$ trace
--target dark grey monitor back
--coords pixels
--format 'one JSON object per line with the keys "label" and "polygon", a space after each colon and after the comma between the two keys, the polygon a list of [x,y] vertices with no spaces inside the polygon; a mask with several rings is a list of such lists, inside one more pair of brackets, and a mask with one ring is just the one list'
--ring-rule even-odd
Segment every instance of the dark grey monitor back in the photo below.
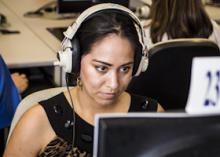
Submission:
{"label": "dark grey monitor back", "polygon": [[57,0],[57,12],[60,13],[79,13],[83,11],[93,5],[100,3],[113,3],[120,4],[127,7],[129,6],[129,0]]}
{"label": "dark grey monitor back", "polygon": [[92,7],[92,0],[57,0],[57,12],[60,13],[76,13],[81,12],[86,9],[90,7],[91,5]]}
{"label": "dark grey monitor back", "polygon": [[94,153],[94,157],[164,157],[208,157],[206,156],[215,157],[220,157],[220,115],[212,116],[190,116],[186,114],[180,113],[159,114],[143,114],[129,117],[125,116],[119,117],[100,118],[99,123],[98,121],[99,126],[97,130],[95,130],[95,140],[99,143],[95,146]]}

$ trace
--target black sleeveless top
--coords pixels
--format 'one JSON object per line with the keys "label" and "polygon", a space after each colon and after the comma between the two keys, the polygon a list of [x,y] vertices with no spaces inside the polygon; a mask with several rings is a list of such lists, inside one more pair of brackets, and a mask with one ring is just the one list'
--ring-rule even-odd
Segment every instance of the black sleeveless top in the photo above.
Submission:
{"label": "black sleeveless top", "polygon": [[[93,144],[93,131],[94,127],[82,119],[75,113],[75,131],[74,148],[72,148],[73,126],[73,114],[72,109],[63,93],[61,93],[47,100],[40,102],[41,105],[44,109],[51,125],[56,134],[56,136],[43,150],[38,156],[41,157],[53,157],[57,156],[62,157],[88,157],[92,156]],[[128,112],[155,112],[157,109],[157,101],[153,100],[154,99],[147,98],[140,96],[135,95],[131,95],[131,104]]]}

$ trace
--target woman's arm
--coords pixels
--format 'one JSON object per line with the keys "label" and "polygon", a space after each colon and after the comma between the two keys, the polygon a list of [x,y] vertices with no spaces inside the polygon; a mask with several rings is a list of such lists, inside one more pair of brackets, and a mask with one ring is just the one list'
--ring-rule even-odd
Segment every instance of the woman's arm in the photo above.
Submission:
{"label": "woman's arm", "polygon": [[37,156],[42,149],[55,135],[55,133],[53,132],[43,108],[39,105],[36,105],[26,112],[19,121],[12,133],[5,150],[3,157],[37,157]]}
{"label": "woman's arm", "polygon": [[20,93],[23,93],[28,87],[28,80],[25,74],[20,74],[16,72],[16,73],[11,74],[12,79],[17,88]]}

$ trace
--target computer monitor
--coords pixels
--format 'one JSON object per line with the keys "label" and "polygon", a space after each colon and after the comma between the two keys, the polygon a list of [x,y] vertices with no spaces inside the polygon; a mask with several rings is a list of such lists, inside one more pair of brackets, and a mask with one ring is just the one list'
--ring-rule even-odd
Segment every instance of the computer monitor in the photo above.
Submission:
{"label": "computer monitor", "polygon": [[76,13],[81,12],[90,7],[91,5],[92,7],[92,0],[57,0],[57,12],[60,13]]}
{"label": "computer monitor", "polygon": [[95,4],[102,3],[113,3],[122,5],[126,7],[129,7],[129,0],[93,0],[94,5]]}
{"label": "computer monitor", "polygon": [[57,0],[57,12],[60,13],[79,13],[83,11],[93,5],[100,3],[114,3],[123,5],[127,7],[129,6],[129,0]]}
{"label": "computer monitor", "polygon": [[220,115],[189,115],[185,113],[131,113],[129,114],[116,114],[98,115],[95,122],[94,141],[93,157],[208,157],[206,156],[215,157],[220,157]]}

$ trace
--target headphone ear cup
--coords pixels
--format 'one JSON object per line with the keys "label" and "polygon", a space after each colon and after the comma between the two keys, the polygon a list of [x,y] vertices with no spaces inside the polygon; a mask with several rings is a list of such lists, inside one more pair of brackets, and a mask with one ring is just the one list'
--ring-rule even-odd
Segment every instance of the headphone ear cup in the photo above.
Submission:
{"label": "headphone ear cup", "polygon": [[71,42],[72,42],[72,58],[71,56],[72,60],[72,68],[71,72],[75,74],[78,74],[80,70],[80,63],[81,57],[80,50],[79,41],[76,37],[74,38],[73,38]]}
{"label": "headphone ear cup", "polygon": [[142,57],[142,53],[137,50],[135,52],[134,60],[134,64],[132,76],[134,76],[138,70],[139,68],[140,62],[141,64]]}
{"label": "headphone ear cup", "polygon": [[59,65],[59,66],[63,67],[63,69],[66,73],[70,73],[71,72],[72,64],[72,58],[71,60],[72,56],[72,52],[70,48],[66,48],[65,51],[59,51],[57,55],[57,57],[59,61],[55,63],[55,65]]}
{"label": "headphone ear cup", "polygon": [[148,67],[148,63],[149,61],[147,56],[142,56],[142,57],[138,66],[138,68],[136,72],[134,73],[136,74],[132,76],[138,76],[142,73],[140,72],[145,72],[146,71]]}

